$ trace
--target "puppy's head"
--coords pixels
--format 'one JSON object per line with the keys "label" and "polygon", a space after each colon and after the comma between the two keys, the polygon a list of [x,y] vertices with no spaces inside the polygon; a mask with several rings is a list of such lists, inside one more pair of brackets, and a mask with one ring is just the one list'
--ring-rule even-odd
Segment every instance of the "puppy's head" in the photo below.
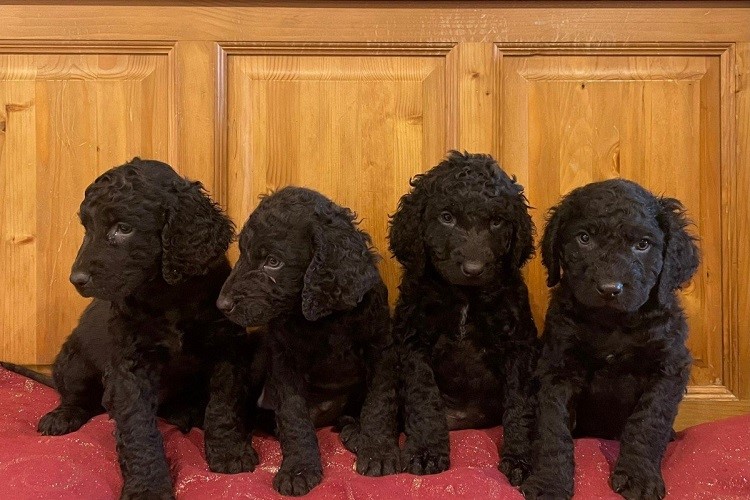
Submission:
{"label": "puppy's head", "polygon": [[694,240],[685,229],[688,224],[682,205],[676,199],[658,198],[634,182],[618,179],[613,179],[587,185],[573,190],[551,211],[542,241],[542,261],[548,272],[548,286],[555,286],[560,280],[572,290],[577,301],[586,306],[596,308],[608,308],[625,312],[635,312],[652,297],[664,304],[674,296],[674,291],[685,284],[696,271],[699,261],[698,250]]}
{"label": "puppy's head", "polygon": [[231,320],[243,326],[259,326],[277,318],[300,314],[309,321],[315,321],[336,311],[354,309],[368,291],[380,281],[369,236],[355,227],[355,215],[316,192],[305,188],[288,187],[262,199],[257,208],[250,216],[240,234],[240,258],[223,286],[217,305]]}
{"label": "puppy's head", "polygon": [[168,164],[136,158],[124,165],[111,169],[99,177],[87,188],[79,213],[86,234],[72,268],[70,279],[81,295],[109,300],[118,300],[132,294],[140,285],[158,279],[175,284],[193,276],[206,274],[209,264],[224,254],[233,236],[233,225],[217,205],[211,201],[199,182],[191,182],[178,175]]}
{"label": "puppy's head", "polygon": [[533,226],[522,187],[506,174],[489,155],[461,153],[452,150],[443,162],[424,174],[415,176],[411,181],[412,191],[401,198],[398,208],[391,221],[389,237],[391,251],[405,268],[407,273],[422,274],[428,266],[434,267],[443,279],[454,285],[479,286],[498,280],[507,272],[516,272],[533,254]]}

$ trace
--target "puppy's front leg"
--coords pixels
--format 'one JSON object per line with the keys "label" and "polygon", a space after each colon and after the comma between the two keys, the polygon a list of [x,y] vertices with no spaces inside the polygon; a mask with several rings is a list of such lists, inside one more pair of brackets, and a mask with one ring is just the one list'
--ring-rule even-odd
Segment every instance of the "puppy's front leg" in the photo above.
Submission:
{"label": "puppy's front leg", "polygon": [[158,364],[123,353],[116,353],[112,365],[105,375],[105,392],[103,402],[115,422],[118,456],[124,483],[120,499],[170,499],[174,498],[169,470],[164,450],[162,437],[156,425],[156,412],[158,401],[158,375],[160,371]]}
{"label": "puppy's front leg", "polygon": [[271,371],[267,384],[270,398],[274,405],[276,424],[283,457],[281,466],[273,480],[274,488],[283,495],[299,496],[307,493],[322,480],[322,467],[317,438],[304,393],[304,384],[303,377],[286,356],[284,346],[277,345],[272,347]]}
{"label": "puppy's front leg", "polygon": [[532,434],[535,408],[533,402],[531,385],[536,353],[536,348],[533,340],[514,342],[506,352],[506,365],[505,369],[506,377],[503,404],[504,411],[502,420],[504,431],[503,443],[500,452],[501,460],[498,468],[506,475],[511,485],[519,486],[530,472]]}
{"label": "puppy's front leg", "polygon": [[398,427],[397,416],[398,412],[397,391],[398,376],[397,371],[397,353],[394,345],[387,347],[369,345],[365,347],[366,356],[372,365],[372,373],[368,374],[367,395],[362,408],[360,418],[360,429],[356,439],[355,451],[357,455],[356,469],[358,473],[369,476],[380,476],[397,473],[401,471],[398,443]]}
{"label": "puppy's front leg", "polygon": [[663,364],[651,386],[643,393],[634,412],[628,419],[621,436],[621,449],[619,458],[611,479],[612,489],[629,499],[662,499],[665,495],[666,491],[661,472],[661,462],[672,433],[672,426],[677,413],[678,405],[684,394],[689,376],[690,356],[684,347],[678,351],[676,357]]}
{"label": "puppy's front leg", "polygon": [[253,394],[249,372],[245,365],[248,360],[223,360],[215,364],[211,378],[209,400],[205,414],[205,454],[210,469],[215,472],[232,474],[242,472],[253,471],[259,460],[258,455],[252,447],[252,435],[251,408],[254,404],[253,395],[257,400],[257,394]]}
{"label": "puppy's front leg", "polygon": [[574,448],[570,425],[570,405],[578,395],[582,380],[581,370],[572,359],[565,355],[565,345],[547,344],[540,357],[537,373],[539,377],[539,390],[537,394],[536,425],[536,434],[533,444],[532,473],[521,486],[521,490],[527,499],[556,499],[572,497],[574,488]]}
{"label": "puppy's front leg", "polygon": [[403,393],[406,442],[403,454],[402,465],[406,471],[415,474],[433,474],[448,470],[450,463],[450,446],[447,422],[443,402],[432,370],[423,353],[413,348],[407,348],[402,355],[402,389]]}

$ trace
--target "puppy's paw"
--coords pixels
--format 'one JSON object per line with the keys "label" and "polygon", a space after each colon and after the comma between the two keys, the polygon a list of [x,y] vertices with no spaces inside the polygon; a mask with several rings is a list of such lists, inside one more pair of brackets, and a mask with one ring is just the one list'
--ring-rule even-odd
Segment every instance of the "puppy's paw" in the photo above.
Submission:
{"label": "puppy's paw", "polygon": [[449,451],[445,450],[419,449],[417,450],[405,450],[402,457],[402,461],[403,471],[419,475],[434,474],[442,472],[448,469],[450,465]]}
{"label": "puppy's paw", "polygon": [[519,486],[526,478],[530,472],[530,466],[527,461],[513,457],[503,457],[498,466],[499,470],[507,477],[512,486]]}
{"label": "puppy's paw", "polygon": [[628,499],[661,500],[666,495],[666,490],[664,482],[660,472],[641,466],[628,465],[618,463],[611,477],[611,485],[613,490]]}
{"label": "puppy's paw", "polygon": [[120,500],[174,500],[175,496],[171,487],[158,490],[149,489],[142,487],[130,485],[126,483],[123,487],[120,497]]}
{"label": "puppy's paw", "polygon": [[572,498],[572,483],[568,489],[562,483],[558,477],[546,477],[532,474],[520,485],[520,490],[526,499],[535,500],[564,500]]}
{"label": "puppy's paw", "polygon": [[70,406],[60,406],[43,416],[40,420],[37,428],[40,433],[44,435],[63,435],[77,430],[87,422],[90,417],[89,413],[80,407]]}
{"label": "puppy's paw", "polygon": [[210,470],[214,472],[228,474],[234,474],[244,472],[252,472],[259,463],[259,457],[249,441],[240,446],[229,446],[223,447],[206,445],[206,457]]}
{"label": "puppy's paw", "polygon": [[360,429],[357,420],[350,416],[342,416],[337,422],[336,429],[339,433],[339,437],[346,449],[356,454],[359,446]]}
{"label": "puppy's paw", "polygon": [[286,467],[282,464],[281,468],[273,479],[273,485],[276,490],[283,495],[292,496],[300,496],[306,494],[322,481],[322,470],[318,467],[308,465],[306,466],[302,464],[296,466]]}
{"label": "puppy's paw", "polygon": [[203,427],[203,415],[198,411],[194,409],[184,409],[182,410],[174,410],[168,413],[159,414],[162,418],[179,429],[181,433],[186,434],[194,427]]}
{"label": "puppy's paw", "polygon": [[359,474],[372,477],[389,475],[397,473],[401,471],[400,458],[400,449],[394,444],[390,445],[384,444],[378,445],[374,444],[361,445],[357,453],[356,466],[356,470]]}

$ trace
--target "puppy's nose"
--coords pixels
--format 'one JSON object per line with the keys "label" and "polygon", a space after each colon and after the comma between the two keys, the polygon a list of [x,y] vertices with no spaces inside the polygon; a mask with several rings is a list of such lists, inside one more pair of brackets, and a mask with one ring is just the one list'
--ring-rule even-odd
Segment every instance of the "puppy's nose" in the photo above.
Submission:
{"label": "puppy's nose", "polygon": [[224,295],[220,295],[217,300],[216,303],[217,308],[221,310],[222,312],[227,313],[231,312],[234,308],[236,304],[230,297]]}
{"label": "puppy's nose", "polygon": [[69,278],[70,282],[77,287],[85,286],[91,279],[91,275],[85,272],[78,271],[71,273]]}
{"label": "puppy's nose", "polygon": [[484,265],[481,261],[466,260],[461,265],[461,269],[464,275],[471,277],[476,277],[482,274],[484,270]]}
{"label": "puppy's nose", "polygon": [[597,291],[606,299],[612,299],[619,295],[623,290],[623,284],[619,282],[608,282],[604,283],[597,284]]}

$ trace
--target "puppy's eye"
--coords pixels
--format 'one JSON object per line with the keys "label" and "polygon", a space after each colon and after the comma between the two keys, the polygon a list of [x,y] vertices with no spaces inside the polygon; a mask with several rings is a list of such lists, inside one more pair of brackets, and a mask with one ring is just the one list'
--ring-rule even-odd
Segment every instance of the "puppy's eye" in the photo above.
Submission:
{"label": "puppy's eye", "polygon": [[491,221],[490,225],[492,229],[496,229],[502,226],[503,221],[501,220],[503,219],[496,219]]}
{"label": "puppy's eye", "polygon": [[585,232],[582,232],[577,235],[577,239],[580,244],[584,246],[586,246],[590,244],[591,240],[591,238],[589,234]]}
{"label": "puppy's eye", "polygon": [[127,238],[133,231],[133,227],[126,223],[116,223],[108,230],[107,235],[108,241],[112,244],[116,244],[123,243],[129,238]]}
{"label": "puppy's eye", "polygon": [[645,239],[641,239],[638,243],[636,243],[634,247],[636,251],[643,252],[647,251],[651,246],[651,245],[650,241],[644,238]]}
{"label": "puppy's eye", "polygon": [[275,270],[279,269],[283,266],[283,262],[277,258],[273,256],[268,256],[266,259],[264,264],[264,268],[271,270]]}
{"label": "puppy's eye", "polygon": [[443,211],[439,216],[439,220],[442,224],[451,226],[455,224],[455,219],[453,215],[449,212],[447,211]]}

